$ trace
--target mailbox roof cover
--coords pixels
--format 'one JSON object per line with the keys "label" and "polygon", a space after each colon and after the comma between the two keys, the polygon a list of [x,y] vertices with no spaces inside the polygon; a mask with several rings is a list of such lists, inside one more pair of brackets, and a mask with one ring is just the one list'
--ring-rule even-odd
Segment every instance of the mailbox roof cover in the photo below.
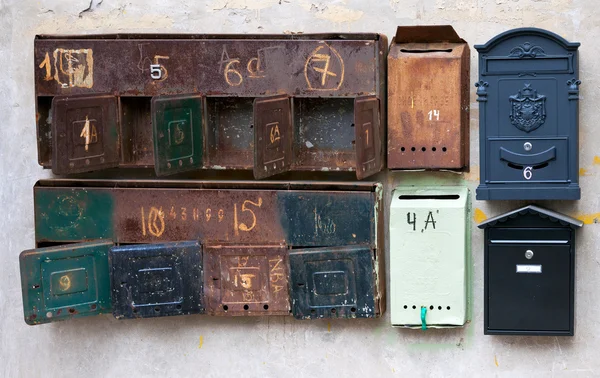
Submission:
{"label": "mailbox roof cover", "polygon": [[110,251],[110,263],[112,274],[113,314],[117,318],[139,318],[204,313],[202,298],[203,294],[202,258],[201,245],[196,241],[132,245],[113,247]]}
{"label": "mailbox roof cover", "polygon": [[536,214],[540,216],[540,218],[547,219],[553,222],[558,222],[564,226],[568,226],[574,229],[579,228],[583,226],[583,222],[574,218],[565,215],[560,213],[549,210],[533,205],[530,205],[496,216],[485,221],[477,226],[482,229],[495,226],[498,222],[502,223],[515,218],[521,215],[532,214]]}
{"label": "mailbox roof cover", "polygon": [[578,78],[578,43],[572,43],[549,31],[533,28],[520,28],[505,32],[493,38],[485,44],[475,46],[479,53],[479,81],[475,84],[480,105],[480,184],[477,190],[477,200],[537,200],[575,200],[580,198],[578,154],[578,106],[580,82]]}
{"label": "mailbox roof cover", "polygon": [[113,242],[99,241],[81,243],[29,250],[20,253],[20,266],[24,313],[26,323],[30,325],[39,324],[76,317],[80,317],[110,312],[111,308],[110,279],[108,264],[108,251],[113,246]]}

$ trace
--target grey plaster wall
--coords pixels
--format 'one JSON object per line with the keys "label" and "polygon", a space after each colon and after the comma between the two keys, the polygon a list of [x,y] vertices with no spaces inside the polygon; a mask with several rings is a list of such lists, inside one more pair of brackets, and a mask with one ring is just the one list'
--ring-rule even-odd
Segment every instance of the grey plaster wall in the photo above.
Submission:
{"label": "grey plaster wall", "polygon": [[[269,0],[167,0],[152,2],[145,0],[36,0],[0,0],[0,239],[3,243],[0,261],[0,375],[10,377],[114,376],[279,377],[290,374],[298,377],[471,376],[538,377],[561,376],[600,376],[599,290],[600,264],[596,249],[600,242],[596,217],[600,217],[598,189],[600,182],[600,134],[594,133],[600,78],[598,2],[594,0]],[[504,30],[525,25],[549,29],[572,41],[581,41],[580,57],[581,97],[581,202],[545,203],[547,207],[582,218],[587,224],[579,234],[577,262],[576,332],[575,338],[499,337],[483,336],[483,280],[482,232],[473,226],[473,319],[465,329],[420,331],[391,329],[388,314],[379,320],[299,322],[289,318],[221,318],[194,316],[133,321],[116,321],[110,315],[33,327],[23,322],[18,254],[34,245],[32,187],[36,180],[50,175],[37,164],[35,136],[33,39],[36,34],[134,32],[260,33],[303,32],[380,32],[392,37],[397,25],[449,23],[471,44],[482,43]],[[446,184],[466,179],[473,191],[478,181],[478,108],[473,89],[471,99],[471,173],[463,175],[418,173],[382,175],[388,198],[392,185],[422,180]],[[516,207],[522,203],[488,203],[473,201],[476,221]],[[472,51],[472,84],[477,76],[476,54]]]}

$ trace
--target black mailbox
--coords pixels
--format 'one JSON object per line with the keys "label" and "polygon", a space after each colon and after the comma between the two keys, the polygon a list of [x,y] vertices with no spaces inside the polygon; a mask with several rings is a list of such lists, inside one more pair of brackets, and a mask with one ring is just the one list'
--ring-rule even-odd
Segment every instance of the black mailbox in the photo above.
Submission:
{"label": "black mailbox", "polygon": [[572,336],[574,332],[575,235],[575,229],[582,227],[583,222],[561,214],[532,205],[500,215],[481,223],[478,227],[485,230],[484,285],[484,335],[535,335]]}
{"label": "black mailbox", "polygon": [[513,200],[517,199],[574,200],[580,199],[580,188],[578,182],[578,112],[579,88],[577,50],[580,44],[570,42],[551,32],[534,28],[521,28],[508,31],[498,35],[485,44],[475,46],[479,53],[479,80],[476,84],[480,111],[480,184],[477,190],[477,200]]}

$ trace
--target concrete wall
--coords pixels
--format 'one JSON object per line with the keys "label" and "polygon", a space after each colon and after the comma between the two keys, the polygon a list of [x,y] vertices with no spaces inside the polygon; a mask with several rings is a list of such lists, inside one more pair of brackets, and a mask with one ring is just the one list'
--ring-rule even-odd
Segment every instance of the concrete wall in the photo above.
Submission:
{"label": "concrete wall", "polygon": [[[343,0],[327,1],[305,0],[167,0],[152,2],[145,0],[47,0],[0,0],[0,158],[0,238],[4,243],[0,258],[0,375],[9,377],[66,376],[180,376],[213,377],[226,375],[249,377],[281,377],[288,373],[299,377],[340,376],[504,376],[508,377],[589,376],[600,375],[599,289],[600,263],[597,250],[600,240],[596,218],[600,216],[600,205],[596,189],[600,184],[600,134],[593,133],[600,81],[598,70],[600,27],[596,0]],[[35,135],[33,38],[35,34],[68,33],[160,32],[179,33],[281,33],[286,31],[321,32],[380,32],[392,37],[398,24],[452,24],[460,35],[471,44],[484,43],[499,32],[515,27],[534,26],[551,30],[572,41],[581,41],[580,57],[581,99],[581,147],[580,154],[582,201],[563,203],[544,203],[547,207],[582,218],[588,224],[578,235],[577,265],[576,336],[571,338],[501,337],[483,336],[483,255],[482,232],[473,226],[473,320],[465,329],[420,331],[391,329],[388,314],[379,320],[299,322],[289,318],[222,318],[195,316],[119,322],[109,315],[33,327],[23,322],[18,254],[34,245],[32,186],[37,179],[51,175],[37,164]],[[473,191],[478,181],[478,108],[473,89],[471,99],[471,173],[462,176],[420,173],[422,179],[447,183],[465,178]],[[476,221],[518,207],[521,203],[488,203],[473,201]],[[383,175],[388,195],[392,186],[416,175]],[[472,51],[472,84],[477,76],[476,53]]]}

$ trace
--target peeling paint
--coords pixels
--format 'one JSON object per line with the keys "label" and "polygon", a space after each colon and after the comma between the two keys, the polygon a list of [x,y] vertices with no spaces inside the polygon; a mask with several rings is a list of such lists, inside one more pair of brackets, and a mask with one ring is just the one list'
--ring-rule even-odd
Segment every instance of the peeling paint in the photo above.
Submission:
{"label": "peeling paint", "polygon": [[[328,4],[327,2],[319,3],[313,3],[303,0],[299,3],[304,9],[314,14],[315,18],[330,21],[334,23],[347,23],[359,21],[363,16],[365,12],[349,8],[344,5],[335,4]],[[343,1],[344,4],[347,1]]]}
{"label": "peeling paint", "polygon": [[600,213],[589,213],[587,214],[579,214],[574,216],[575,218],[584,222],[584,224],[588,224],[586,225],[598,223],[598,219],[600,218]]}
{"label": "peeling paint", "polygon": [[97,13],[91,13],[82,18],[76,17],[53,17],[42,21],[37,24],[34,30],[34,34],[64,34],[65,30],[65,25],[69,25],[69,30],[77,30],[79,34],[84,34],[88,32],[98,33],[107,32],[144,30],[154,32],[162,29],[168,29],[173,27],[174,22],[170,17],[162,15],[152,15],[148,14],[140,16],[125,16],[122,12],[116,17],[112,17],[113,22],[106,22],[106,15],[100,15]]}
{"label": "peeling paint", "polygon": [[487,219],[487,215],[480,209],[479,208],[475,208],[473,217],[474,221],[478,224],[486,220]]}

